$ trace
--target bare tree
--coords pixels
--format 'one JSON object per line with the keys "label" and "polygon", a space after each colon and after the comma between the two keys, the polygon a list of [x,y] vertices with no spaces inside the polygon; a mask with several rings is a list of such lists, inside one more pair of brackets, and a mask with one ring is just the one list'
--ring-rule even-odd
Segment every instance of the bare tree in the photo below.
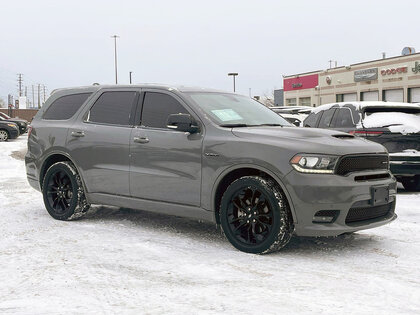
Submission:
{"label": "bare tree", "polygon": [[260,100],[260,102],[264,104],[265,106],[270,107],[275,106],[274,97],[274,90],[273,88],[270,92],[266,93],[264,93]]}

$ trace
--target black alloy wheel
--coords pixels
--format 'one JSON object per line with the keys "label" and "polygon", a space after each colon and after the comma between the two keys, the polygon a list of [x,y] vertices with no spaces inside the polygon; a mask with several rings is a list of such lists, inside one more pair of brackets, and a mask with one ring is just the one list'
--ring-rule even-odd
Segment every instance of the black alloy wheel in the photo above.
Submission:
{"label": "black alloy wheel", "polygon": [[79,218],[85,214],[90,207],[86,199],[82,182],[80,177],[75,167],[71,162],[64,161],[53,164],[47,171],[43,180],[42,190],[45,207],[50,215],[54,218],[60,220],[71,220]]}
{"label": "black alloy wheel", "polygon": [[256,176],[245,176],[236,180],[229,185],[222,197],[220,209],[220,221],[225,235],[234,247],[244,252],[262,254],[279,250],[288,243],[292,235],[294,228],[292,217],[286,197],[276,182],[273,179]]}
{"label": "black alloy wheel", "polygon": [[252,186],[239,189],[238,191],[233,194],[229,203],[227,212],[229,225],[230,230],[234,233],[238,240],[248,245],[252,245],[261,244],[269,235],[273,225],[273,211],[263,192],[257,188]]}
{"label": "black alloy wheel", "polygon": [[61,215],[67,211],[70,207],[73,197],[73,189],[70,177],[64,170],[58,170],[50,175],[46,188],[47,190],[47,199],[50,206],[57,214],[57,215]]}

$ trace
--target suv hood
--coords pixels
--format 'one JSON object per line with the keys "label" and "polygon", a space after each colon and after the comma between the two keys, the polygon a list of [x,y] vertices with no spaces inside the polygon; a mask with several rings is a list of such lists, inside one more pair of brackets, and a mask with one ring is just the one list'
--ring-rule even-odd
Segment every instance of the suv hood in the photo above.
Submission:
{"label": "suv hood", "polygon": [[383,146],[377,143],[373,142],[341,132],[326,129],[310,128],[288,127],[244,127],[239,128],[232,128],[232,132],[236,137],[252,140],[259,143],[263,143],[290,148],[294,148],[297,152],[335,154],[335,155],[367,153],[382,153],[387,152]]}

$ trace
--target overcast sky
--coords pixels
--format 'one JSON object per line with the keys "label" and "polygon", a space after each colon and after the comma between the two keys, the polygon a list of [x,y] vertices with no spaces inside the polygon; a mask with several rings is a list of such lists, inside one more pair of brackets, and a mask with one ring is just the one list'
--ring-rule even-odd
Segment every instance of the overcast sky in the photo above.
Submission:
{"label": "overcast sky", "polygon": [[96,1],[84,0],[60,1],[24,1],[0,0],[0,97],[6,99],[8,93],[17,94],[16,73],[24,73],[24,84],[30,86],[37,83],[45,84],[49,91],[62,87],[114,82],[113,39],[109,36],[116,34],[120,36],[118,40],[119,83],[128,83],[129,77],[128,72],[133,71],[134,82],[162,83],[201,86],[232,90],[232,79],[227,76],[227,72],[238,72],[237,89],[241,94],[248,94],[251,87],[253,95],[261,95],[275,88],[282,88],[282,75],[328,68],[330,59],[338,61],[338,66],[381,58],[381,53],[386,52],[387,56],[398,56],[404,46],[412,46],[420,51],[419,23],[420,1],[309,1],[231,0],[193,1],[181,0],[175,1],[143,0],[129,1]]}

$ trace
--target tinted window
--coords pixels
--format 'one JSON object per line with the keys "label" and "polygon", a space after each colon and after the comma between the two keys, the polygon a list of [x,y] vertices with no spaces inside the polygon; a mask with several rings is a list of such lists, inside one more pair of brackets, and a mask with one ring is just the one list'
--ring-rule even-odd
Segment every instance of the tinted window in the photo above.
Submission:
{"label": "tinted window", "polygon": [[346,108],[342,108],[338,110],[335,121],[335,127],[338,128],[350,128],[355,126],[355,124],[353,122],[352,115],[350,109]]}
{"label": "tinted window", "polygon": [[335,110],[335,108],[333,108],[328,110],[327,110],[323,112],[319,125],[319,128],[329,128],[331,124],[331,121],[333,117]]}
{"label": "tinted window", "polygon": [[43,119],[58,120],[65,120],[71,118],[77,111],[92,93],[82,93],[80,94],[76,94],[64,96],[59,98],[52,103],[47,109],[43,116]]}
{"label": "tinted window", "polygon": [[123,125],[130,125],[130,120],[132,108],[136,96],[136,92],[128,91],[118,91],[116,92],[106,92],[101,95],[90,110],[89,119],[90,122],[104,123],[108,124]]}
{"label": "tinted window", "polygon": [[322,112],[317,112],[319,113],[311,113],[304,121],[304,127],[316,127],[316,124],[318,120],[321,115]]}
{"label": "tinted window", "polygon": [[147,92],[143,104],[141,124],[144,126],[158,128],[167,128],[167,119],[170,114],[176,114],[180,113],[189,114],[185,109],[176,99],[169,95],[160,93]]}

